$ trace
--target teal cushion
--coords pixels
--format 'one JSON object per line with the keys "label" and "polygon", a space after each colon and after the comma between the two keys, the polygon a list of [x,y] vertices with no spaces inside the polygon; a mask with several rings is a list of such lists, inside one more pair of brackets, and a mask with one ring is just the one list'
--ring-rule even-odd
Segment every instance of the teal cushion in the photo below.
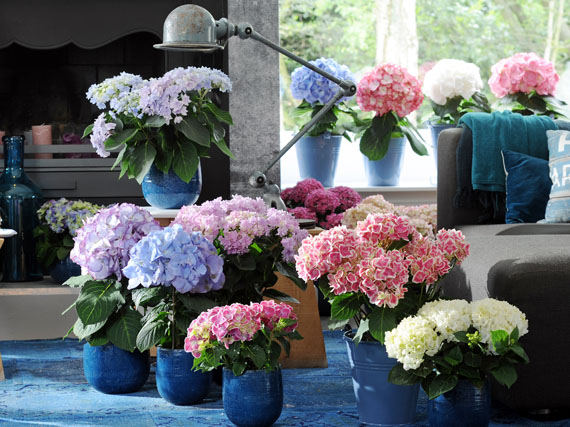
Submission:
{"label": "teal cushion", "polygon": [[544,218],[547,203],[549,199],[549,195],[552,184],[549,175],[548,161],[546,160],[509,150],[502,150],[502,153],[506,177],[506,210],[505,223],[534,223]]}
{"label": "teal cushion", "polygon": [[544,222],[553,223],[561,223],[570,222],[570,131],[564,130],[559,130],[555,131],[549,130],[547,132],[549,155],[549,170],[552,186],[546,210]]}

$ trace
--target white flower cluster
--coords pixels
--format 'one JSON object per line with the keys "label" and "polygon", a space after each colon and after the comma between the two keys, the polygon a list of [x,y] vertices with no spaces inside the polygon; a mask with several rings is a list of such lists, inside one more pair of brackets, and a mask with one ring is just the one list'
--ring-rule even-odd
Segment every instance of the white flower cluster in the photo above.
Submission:
{"label": "white flower cluster", "polygon": [[503,330],[510,334],[518,326],[520,337],[528,333],[528,322],[525,315],[516,307],[504,301],[488,298],[469,303],[463,300],[440,300],[427,303],[421,308],[416,316],[407,317],[399,323],[397,327],[386,333],[385,344],[388,356],[397,359],[403,366],[405,370],[416,369],[421,366],[426,356],[435,356],[444,342],[458,342],[453,333],[468,330],[471,325],[480,332],[480,342],[488,354],[496,354],[492,348],[491,331]]}
{"label": "white flower cluster", "polygon": [[429,71],[426,73],[423,84],[423,93],[438,105],[445,105],[449,99],[459,96],[468,99],[477,91],[483,89],[483,83],[480,76],[479,67],[472,63],[454,59],[442,59]]}
{"label": "white flower cluster", "polygon": [[112,112],[130,114],[136,116],[140,116],[139,105],[139,95],[137,90],[147,82],[140,76],[124,72],[122,72],[117,76],[106,79],[101,83],[91,85],[87,92],[87,97],[90,102],[102,110],[106,108],[109,102],[109,107]]}
{"label": "white flower cluster", "polygon": [[423,363],[425,355],[432,356],[438,352],[442,341],[435,330],[436,326],[433,322],[426,318],[418,316],[411,316],[404,319],[399,323],[398,327],[386,333],[385,344],[388,356],[392,358],[396,358],[403,366],[405,370],[416,369]]}
{"label": "white flower cluster", "polygon": [[498,330],[504,330],[510,334],[515,327],[518,327],[520,337],[524,335],[528,332],[528,321],[524,313],[514,306],[504,301],[488,298],[481,300],[475,301],[471,303],[471,319],[472,325],[481,333],[481,342],[488,344],[491,349],[491,331]]}

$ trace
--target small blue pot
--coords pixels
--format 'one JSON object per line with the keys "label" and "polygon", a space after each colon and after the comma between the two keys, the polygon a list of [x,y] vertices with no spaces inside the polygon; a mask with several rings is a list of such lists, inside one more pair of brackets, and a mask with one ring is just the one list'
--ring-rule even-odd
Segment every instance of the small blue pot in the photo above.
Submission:
{"label": "small blue pot", "polygon": [[365,170],[368,186],[394,186],[398,185],[402,168],[405,150],[406,138],[403,137],[399,138],[392,138],[387,152],[384,158],[373,162],[363,155]]}
{"label": "small blue pot", "polygon": [[282,374],[280,369],[273,371],[258,370],[254,371],[246,371],[243,375],[235,376],[231,370],[224,368],[223,373],[223,404],[225,412],[230,421],[238,426],[259,427],[269,426],[276,422],[281,414],[283,406],[283,395]]}
{"label": "small blue pot", "polygon": [[62,284],[71,277],[77,276],[81,275],[81,267],[77,264],[72,261],[68,255],[65,259],[56,261],[49,271],[50,275],[55,282]]}
{"label": "small blue pot", "polygon": [[338,161],[342,139],[342,135],[333,135],[326,133],[317,137],[304,136],[296,143],[295,147],[299,169],[301,179],[313,178],[319,181],[326,187],[333,187]]}
{"label": "small blue pot", "polygon": [[137,391],[144,385],[148,378],[150,370],[150,357],[148,351],[142,353],[136,349],[133,353],[121,349],[112,344],[108,344],[100,346],[92,346],[88,343],[83,346],[83,360],[84,374],[89,384],[98,391],[108,394],[114,394],[129,393]]}
{"label": "small blue pot", "polygon": [[143,179],[141,186],[144,198],[151,206],[163,209],[177,209],[183,206],[194,204],[198,199],[201,191],[202,183],[202,176],[200,163],[195,174],[192,178],[189,183],[186,183],[176,175],[171,168],[167,175],[153,165]]}
{"label": "small blue pot", "polygon": [[481,390],[472,385],[469,381],[461,379],[453,390],[445,393],[432,400],[428,400],[428,417],[430,426],[435,427],[483,427],[488,426],[491,415],[491,398],[490,381],[486,382]]}
{"label": "small blue pot", "polygon": [[156,384],[159,394],[167,401],[175,405],[190,405],[199,403],[207,396],[212,378],[211,372],[205,373],[192,370],[194,359],[191,353],[187,353],[182,349],[169,349],[157,346]]}
{"label": "small blue pot", "polygon": [[433,154],[434,156],[436,166],[437,168],[437,161],[438,139],[439,135],[443,130],[458,127],[454,124],[439,124],[429,122],[429,126],[431,134]]}
{"label": "small blue pot", "polygon": [[354,390],[357,404],[359,419],[362,424],[392,426],[409,424],[414,421],[419,390],[419,384],[411,386],[401,386],[388,382],[388,374],[398,361],[388,357],[384,346],[378,342],[360,342],[356,347],[351,337],[345,334],[344,339],[347,345]]}

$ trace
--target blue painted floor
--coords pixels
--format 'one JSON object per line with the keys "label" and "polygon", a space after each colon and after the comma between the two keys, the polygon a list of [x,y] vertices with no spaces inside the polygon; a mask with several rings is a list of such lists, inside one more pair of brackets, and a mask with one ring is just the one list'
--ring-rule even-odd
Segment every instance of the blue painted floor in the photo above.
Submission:
{"label": "blue painted floor", "polygon": [[[221,398],[221,388],[215,384],[204,403],[195,406],[181,407],[172,405],[163,400],[157,392],[153,372],[141,392],[124,395],[107,395],[97,392],[88,385],[83,375],[82,364],[82,345],[75,340],[44,340],[40,341],[10,341],[0,342],[0,350],[4,364],[7,380],[0,383],[0,425],[19,426],[25,425],[72,426],[231,426],[224,414]],[[355,426],[359,425],[345,345],[339,332],[324,332],[329,369],[305,369],[285,370],[283,379],[285,396],[283,412],[275,426]],[[570,426],[570,420],[543,422],[533,421],[510,412],[496,409],[490,426]],[[416,415],[415,426],[427,426],[426,413],[426,396],[421,392]]]}

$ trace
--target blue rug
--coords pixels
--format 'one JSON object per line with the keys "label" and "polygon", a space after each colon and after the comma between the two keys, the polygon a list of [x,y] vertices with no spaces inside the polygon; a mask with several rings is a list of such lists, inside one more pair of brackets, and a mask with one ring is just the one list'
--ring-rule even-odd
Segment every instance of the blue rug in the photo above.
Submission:
{"label": "blue rug", "polygon": [[[172,405],[163,400],[156,390],[154,372],[140,392],[124,395],[108,395],[97,392],[88,385],[83,375],[82,362],[82,345],[75,340],[12,341],[0,342],[0,347],[7,380],[0,383],[0,425],[77,426],[102,425],[111,426],[232,426],[224,414],[221,398],[221,387],[214,385],[205,402],[199,405],[182,407]],[[305,369],[285,370],[283,378],[285,395],[283,412],[275,426],[355,426],[359,425],[345,345],[339,332],[324,332],[329,369]],[[570,420],[543,422],[533,421],[508,411],[495,409],[490,426],[570,426]],[[421,392],[414,426],[427,426],[425,393]]]}

